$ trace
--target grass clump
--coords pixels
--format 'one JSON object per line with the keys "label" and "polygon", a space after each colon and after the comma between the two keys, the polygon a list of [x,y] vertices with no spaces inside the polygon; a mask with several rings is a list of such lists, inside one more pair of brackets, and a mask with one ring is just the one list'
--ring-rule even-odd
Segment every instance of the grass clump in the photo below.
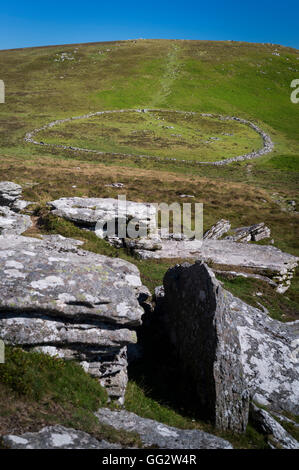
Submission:
{"label": "grass clump", "polygon": [[95,411],[107,404],[107,393],[97,380],[88,375],[79,364],[33,351],[27,352],[19,348],[7,346],[5,353],[5,363],[0,365],[0,391],[1,395],[0,408],[0,435],[11,434],[21,434],[25,432],[35,432],[46,426],[58,424],[87,432],[99,440],[105,439],[111,442],[116,442],[126,446],[141,446],[140,440],[136,434],[123,431],[118,431],[109,426],[100,423],[94,415]]}
{"label": "grass clump", "polygon": [[92,410],[96,409],[104,405],[107,401],[107,394],[104,388],[95,380],[89,375],[85,373],[81,366],[71,361],[66,361],[33,351],[25,353],[21,348],[14,348],[6,346],[6,362],[0,368],[0,379],[1,383],[7,385],[14,391],[20,395],[24,395],[39,402],[45,397],[55,400],[58,403],[66,403]]}

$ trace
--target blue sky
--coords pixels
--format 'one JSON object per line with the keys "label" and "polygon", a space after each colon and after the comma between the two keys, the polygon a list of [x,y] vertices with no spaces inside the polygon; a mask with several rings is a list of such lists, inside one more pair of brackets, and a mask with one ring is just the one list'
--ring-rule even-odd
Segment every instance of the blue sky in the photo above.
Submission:
{"label": "blue sky", "polygon": [[224,1],[216,0],[180,0],[121,1],[115,0],[96,1],[56,0],[33,1],[29,0],[14,1],[3,0],[0,7],[0,49],[59,44],[141,38],[236,40],[254,42],[269,42],[299,48],[299,0],[275,0],[233,0]]}

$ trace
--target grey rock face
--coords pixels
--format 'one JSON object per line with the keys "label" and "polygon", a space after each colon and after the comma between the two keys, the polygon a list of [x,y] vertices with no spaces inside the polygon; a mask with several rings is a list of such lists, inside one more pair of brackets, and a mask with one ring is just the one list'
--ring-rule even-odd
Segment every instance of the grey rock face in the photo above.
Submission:
{"label": "grey rock face", "polygon": [[26,215],[22,215],[12,211],[9,207],[5,206],[0,206],[0,235],[4,235],[6,236],[13,235],[17,235],[21,234],[27,230],[32,224],[30,217]]}
{"label": "grey rock face", "polygon": [[221,438],[199,430],[184,430],[169,426],[150,419],[143,418],[133,413],[124,410],[118,411],[112,411],[109,409],[99,409],[96,415],[100,421],[113,427],[119,430],[133,431],[138,433],[145,447],[154,446],[163,449],[232,449],[231,443]]}
{"label": "grey rock face", "polygon": [[224,219],[221,219],[213,226],[207,231],[203,234],[203,239],[218,239],[220,238],[226,233],[230,230],[231,225],[229,221]]}
{"label": "grey rock face", "polygon": [[246,227],[242,227],[234,229],[235,235],[230,236],[226,238],[227,240],[236,241],[244,243],[252,241],[258,241],[267,238],[271,237],[271,232],[269,228],[263,223],[256,224]]}
{"label": "grey rock face", "polygon": [[11,449],[109,449],[120,448],[120,446],[116,444],[108,442],[104,440],[99,441],[90,435],[82,431],[76,430],[57,425],[43,428],[38,432],[31,432],[25,433],[19,436],[15,435],[9,435],[3,436],[3,442],[5,446]]}
{"label": "grey rock face", "polygon": [[[237,335],[240,346],[239,352],[245,380],[250,394],[256,402],[266,406],[275,411],[288,411],[296,415],[299,411],[299,372],[298,368],[299,322],[284,323],[271,319],[265,312],[251,306],[224,290],[210,272],[211,280],[205,284],[195,277],[193,284],[191,275],[196,273],[196,269],[191,266],[184,265],[172,269],[167,275],[167,281],[171,288],[168,301],[167,289],[157,288],[155,292],[158,308],[167,327],[165,330],[182,355],[183,367],[186,362],[183,353],[186,349],[191,366],[190,370],[193,375],[193,370],[196,366],[194,358],[198,357],[199,365],[205,354],[200,352],[200,343],[196,343],[195,338],[205,334],[208,339],[211,335],[211,345],[216,331],[225,343],[227,334],[225,329],[217,329],[217,324],[212,326],[207,323],[202,334],[197,330],[202,327],[196,315],[202,304],[207,315],[212,307],[216,310],[215,301],[224,312],[229,312],[228,321],[225,327],[233,329],[232,335]],[[182,323],[173,323],[172,312],[169,306],[175,310]],[[189,319],[190,324],[186,326],[186,337],[181,340],[182,330]],[[179,282],[180,288],[176,290],[175,287]],[[196,351],[191,355],[192,346]],[[178,271],[178,278],[174,277]],[[201,297],[201,301],[196,298]],[[213,288],[208,286],[212,284]]]}
{"label": "grey rock face", "polygon": [[242,272],[242,268],[251,268],[257,274],[265,275],[265,271],[272,280],[277,283],[277,291],[283,293],[288,289],[295,269],[298,263],[298,258],[282,251],[272,246],[266,245],[243,244],[226,240],[215,240],[207,239],[202,242],[199,240],[186,241],[162,240],[162,249],[157,251],[136,250],[136,254],[142,259],[181,258],[202,260],[208,262],[212,261],[215,265],[234,266],[236,270]]}
{"label": "grey rock face", "polygon": [[[161,248],[161,241],[157,234],[156,221],[156,209],[154,205],[110,198],[75,198],[64,198],[48,203],[53,209],[53,214],[64,218],[95,232],[98,237],[106,239],[109,243],[118,248],[125,246],[132,250],[135,249],[156,250]],[[144,229],[138,238],[134,234],[134,239],[128,232],[131,223],[131,228],[135,227]],[[115,227],[115,233],[111,233],[109,229]],[[133,218],[135,222],[134,226]]]}
{"label": "grey rock face", "polygon": [[247,424],[248,416],[249,396],[244,378],[240,344],[234,316],[226,302],[225,293],[221,288],[214,275],[204,264],[196,262],[193,266],[187,263],[170,268],[165,275],[163,283],[165,292],[164,302],[165,310],[164,321],[171,341],[175,349],[178,363],[186,378],[194,382],[196,390],[194,391],[200,412],[208,419],[212,420],[218,428],[238,432],[245,432]]}
{"label": "grey rock face", "polygon": [[299,443],[266,411],[260,408],[253,404],[251,404],[250,411],[251,417],[254,423],[261,432],[269,436],[268,442],[272,448],[291,449],[299,449]]}
{"label": "grey rock face", "polygon": [[[107,223],[116,219],[126,218],[126,224],[132,218],[136,218],[150,230],[156,227],[156,222],[155,218],[156,212],[156,208],[150,204],[126,201],[110,198],[86,198],[75,197],[71,198],[62,198],[48,203],[53,209],[53,213],[58,216],[63,217],[75,223],[95,229],[97,222]],[[106,235],[103,232],[103,237]]]}
{"label": "grey rock face", "polygon": [[6,181],[2,181],[1,183],[0,181],[0,206],[12,206],[21,196],[22,191],[22,187],[19,185],[15,183]]}
{"label": "grey rock face", "polygon": [[0,237],[0,336],[6,343],[35,349],[69,359],[77,359],[87,371],[98,378],[111,396],[123,398],[127,381],[127,372],[126,345],[136,342],[135,327],[141,324],[141,317],[144,312],[139,303],[138,298],[147,295],[147,289],[142,285],[138,269],[130,263],[117,258],[109,258],[79,249],[82,242],[58,236],[45,236],[43,240],[16,236]]}
{"label": "grey rock face", "polygon": [[256,402],[267,406],[271,409],[278,411],[288,411],[294,414],[299,414],[299,356],[299,321],[287,323],[283,323],[272,319],[264,312],[248,305],[226,291],[227,301],[236,319],[239,336],[244,372],[251,394]]}

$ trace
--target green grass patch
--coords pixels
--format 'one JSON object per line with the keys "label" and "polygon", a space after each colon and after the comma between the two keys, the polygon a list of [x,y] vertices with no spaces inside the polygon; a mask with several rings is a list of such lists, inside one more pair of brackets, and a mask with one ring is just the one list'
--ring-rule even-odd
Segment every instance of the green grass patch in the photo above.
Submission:
{"label": "green grass patch", "polygon": [[6,346],[5,357],[6,362],[0,366],[0,382],[8,386],[14,391],[37,401],[48,398],[62,404],[66,403],[88,409],[89,410],[94,410],[104,405],[107,401],[107,393],[99,383],[89,375],[85,373],[81,366],[75,363],[36,352],[25,352],[18,348],[14,348]]}
{"label": "green grass patch", "polygon": [[81,366],[72,361],[65,361],[61,359],[33,351],[27,352],[19,348],[6,346],[5,355],[5,363],[0,365],[0,389],[1,393],[0,412],[0,436],[9,433],[19,434],[29,431],[39,431],[43,426],[59,424],[88,432],[99,440],[104,439],[113,442],[117,442],[127,446],[140,445],[140,440],[136,434],[123,431],[121,432],[99,422],[93,413],[107,404],[107,393],[98,381],[85,372]]}

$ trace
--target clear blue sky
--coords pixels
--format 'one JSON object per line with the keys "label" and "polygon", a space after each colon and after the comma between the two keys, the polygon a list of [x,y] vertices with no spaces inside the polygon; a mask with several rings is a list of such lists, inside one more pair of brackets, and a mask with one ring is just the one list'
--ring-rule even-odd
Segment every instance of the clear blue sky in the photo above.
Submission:
{"label": "clear blue sky", "polygon": [[124,0],[86,1],[42,0],[38,1],[24,0],[3,0],[0,5],[0,49],[59,44],[116,40],[122,39],[143,38],[234,40],[254,42],[270,42],[299,48],[299,0],[249,0],[204,0],[162,0],[136,1]]}

